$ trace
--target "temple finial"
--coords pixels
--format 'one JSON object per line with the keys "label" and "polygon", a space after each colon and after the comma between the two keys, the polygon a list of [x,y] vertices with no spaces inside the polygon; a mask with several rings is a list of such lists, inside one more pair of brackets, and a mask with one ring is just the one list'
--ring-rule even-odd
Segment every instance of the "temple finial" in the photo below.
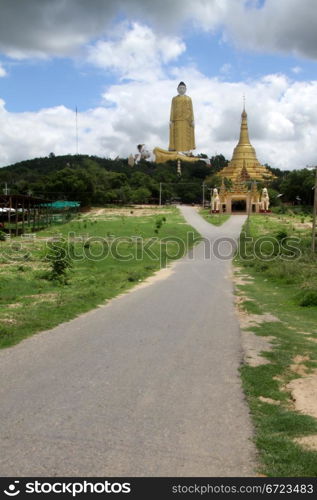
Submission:
{"label": "temple finial", "polygon": [[244,93],[243,96],[243,110],[241,115],[242,119],[245,119],[246,121],[247,116],[246,109],[245,111],[246,98]]}
{"label": "temple finial", "polygon": [[245,110],[245,97],[243,94],[243,103],[244,107],[241,116],[241,122],[240,137],[238,145],[244,144],[245,145],[250,145],[250,142],[248,134],[247,114]]}

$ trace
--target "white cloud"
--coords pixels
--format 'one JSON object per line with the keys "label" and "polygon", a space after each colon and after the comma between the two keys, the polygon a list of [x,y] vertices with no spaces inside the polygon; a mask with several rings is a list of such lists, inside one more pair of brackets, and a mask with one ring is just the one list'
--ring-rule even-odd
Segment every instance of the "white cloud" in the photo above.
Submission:
{"label": "white cloud", "polygon": [[172,0],[119,0],[92,0],[88,1],[78,0],[30,0],[24,3],[19,0],[0,0],[1,15],[0,20],[0,51],[14,58],[58,56],[70,55],[92,41],[106,36],[118,15],[131,21],[152,26],[159,33],[179,34],[191,24],[199,30],[223,30],[226,37],[243,46],[253,50],[288,53],[316,59],[317,31],[317,17],[316,0],[266,0],[263,4],[255,0]]}
{"label": "white cloud", "polygon": [[298,74],[302,72],[302,68],[299,66],[294,66],[296,67],[292,67],[291,69],[294,74]]}
{"label": "white cloud", "polygon": [[317,12],[315,0],[266,0],[262,7],[246,8],[247,3],[233,1],[230,9],[228,9],[224,17],[224,24],[227,31],[231,36],[233,40],[252,50],[276,52],[298,55],[313,59],[317,57],[316,49],[317,39]]}
{"label": "white cloud", "polygon": [[191,21],[201,26],[202,22],[210,29],[217,25],[227,10],[227,6],[236,0],[172,0],[158,0],[99,0],[66,0],[29,0],[25,3],[18,0],[0,0],[1,15],[0,20],[0,50],[7,55],[17,58],[38,57],[69,55],[92,40],[105,37],[117,16],[142,23],[151,23],[159,33],[174,33],[181,30],[184,21]]}
{"label": "white cloud", "polygon": [[3,77],[7,76],[7,72],[4,67],[3,67],[1,63],[0,64],[0,78]]}
{"label": "white cloud", "polygon": [[148,80],[153,80],[163,76],[162,65],[163,65],[177,58],[181,53],[185,51],[185,44],[178,38],[174,36],[159,36],[152,31],[149,27],[138,23],[133,23],[119,38],[108,41],[104,41],[100,40],[88,48],[88,61],[102,68],[111,70],[117,72],[122,79],[132,79],[137,81]]}
{"label": "white cloud", "polygon": [[[77,49],[85,47],[81,54],[94,65],[116,73],[121,78],[121,84],[111,86],[104,94],[104,105],[79,114],[80,152],[105,156],[125,156],[134,151],[136,144],[145,142],[151,149],[156,146],[167,147],[170,103],[179,81],[185,80],[194,103],[197,148],[211,155],[218,151],[230,158],[238,137],[243,94],[246,95],[251,139],[258,153],[259,160],[283,168],[296,168],[315,162],[315,145],[317,141],[317,108],[311,104],[317,101],[317,82],[293,82],[282,74],[267,75],[259,80],[232,83],[224,80],[231,68],[228,63],[221,67],[222,80],[207,78],[192,67],[178,67],[177,60],[186,48],[180,36],[182,26],[190,20],[198,29],[213,30],[220,28],[236,42],[251,49],[299,54],[316,59],[317,29],[317,13],[314,0],[268,0],[262,5],[257,0],[245,2],[238,0],[159,0],[106,0],[67,0],[27,0],[0,0],[0,51],[17,58],[75,54]],[[0,100],[0,166],[28,158],[46,155],[53,151],[58,154],[75,152],[75,113],[63,106],[30,113],[10,113],[6,110],[4,102]],[[113,20],[119,11],[130,20],[112,27]],[[292,70],[295,75],[302,69],[296,65]],[[0,65],[0,77],[6,75],[5,69]],[[207,45],[201,49],[208,51]]]}
{"label": "white cloud", "polygon": [[[177,72],[186,83],[194,106],[197,150],[212,155],[217,151],[230,159],[239,135],[242,95],[246,94],[246,106],[248,114],[250,138],[257,151],[258,159],[273,166],[287,169],[300,168],[316,162],[317,124],[317,108],[310,103],[317,101],[317,82],[294,82],[281,75],[269,75],[258,80],[234,83],[206,77],[192,68],[178,68]],[[168,146],[168,127],[171,99],[175,94],[179,79],[171,80],[166,78],[149,82],[136,81],[113,85],[104,94],[104,105],[78,114],[80,153],[114,157],[118,155],[125,157],[136,150],[137,143],[146,143],[149,148]],[[19,160],[47,155],[52,151],[56,154],[75,153],[75,116],[73,111],[62,106],[31,113],[10,113],[6,111],[4,102],[0,100],[0,165],[6,165]]]}

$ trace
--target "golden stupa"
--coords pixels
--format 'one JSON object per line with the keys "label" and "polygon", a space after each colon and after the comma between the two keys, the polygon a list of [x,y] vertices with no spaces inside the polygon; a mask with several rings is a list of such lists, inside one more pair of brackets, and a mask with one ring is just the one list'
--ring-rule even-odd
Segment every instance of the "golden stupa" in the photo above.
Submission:
{"label": "golden stupa", "polygon": [[265,166],[261,165],[256,156],[255,148],[251,145],[249,137],[247,119],[247,114],[244,107],[241,117],[241,125],[239,142],[238,143],[234,150],[232,158],[228,165],[218,173],[221,177],[231,179],[233,183],[238,182],[243,179],[247,180],[264,181],[270,180],[274,178],[274,176]]}

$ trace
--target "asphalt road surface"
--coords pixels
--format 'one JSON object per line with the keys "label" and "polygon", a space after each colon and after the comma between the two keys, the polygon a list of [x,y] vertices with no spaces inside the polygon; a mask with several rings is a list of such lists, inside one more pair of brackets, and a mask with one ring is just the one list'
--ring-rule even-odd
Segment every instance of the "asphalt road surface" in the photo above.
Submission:
{"label": "asphalt road surface", "polygon": [[212,242],[215,252],[229,255],[232,244],[219,243],[219,238],[238,236],[245,216],[232,216],[220,229],[208,224],[190,206],[180,208],[189,223],[207,239],[195,247],[194,251],[176,263],[169,276],[117,298],[105,305],[53,329],[33,336],[15,347],[0,351],[0,451],[0,476],[255,476],[256,453],[252,442],[252,430],[248,409],[242,392],[238,371],[242,357],[239,327],[234,311],[232,283],[230,277],[230,260],[207,256]]}

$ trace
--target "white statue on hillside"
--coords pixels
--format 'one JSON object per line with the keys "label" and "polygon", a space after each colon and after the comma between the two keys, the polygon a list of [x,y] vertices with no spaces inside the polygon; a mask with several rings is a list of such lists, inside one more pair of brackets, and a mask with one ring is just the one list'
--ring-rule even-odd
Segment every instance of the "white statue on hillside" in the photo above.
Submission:
{"label": "white statue on hillside", "polygon": [[136,164],[135,163],[134,157],[131,153],[128,158],[128,165],[132,167]]}
{"label": "white statue on hillside", "polygon": [[214,212],[212,213],[219,212],[220,206],[220,199],[217,188],[214,188],[212,192],[211,205],[211,211]]}
{"label": "white statue on hillside", "polygon": [[270,201],[268,192],[267,188],[263,188],[261,198],[261,210],[265,212],[268,212],[269,210]]}
{"label": "white statue on hillside", "polygon": [[137,146],[138,152],[134,157],[135,163],[137,164],[142,160],[152,161],[152,156],[150,151],[148,151],[145,145],[146,144],[140,144]]}

